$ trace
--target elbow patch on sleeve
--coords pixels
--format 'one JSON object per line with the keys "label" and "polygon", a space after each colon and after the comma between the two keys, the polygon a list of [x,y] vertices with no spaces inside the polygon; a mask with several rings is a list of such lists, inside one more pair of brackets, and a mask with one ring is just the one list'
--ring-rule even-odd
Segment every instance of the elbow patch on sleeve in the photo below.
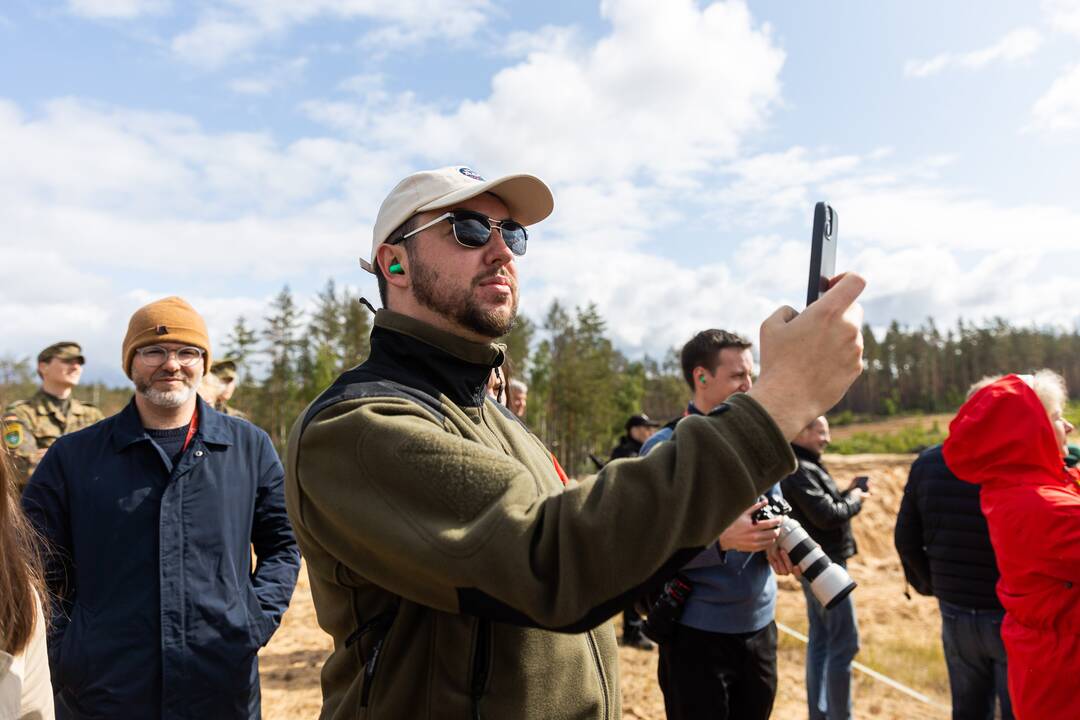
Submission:
{"label": "elbow patch on sleeve", "polygon": [[430,498],[437,503],[459,523],[472,522],[486,509],[506,493],[513,478],[522,471],[521,466],[509,459],[492,452],[478,452],[479,446],[452,448],[431,435],[423,434],[408,439],[399,446],[396,453],[398,459],[420,477],[427,479],[426,487],[430,489]]}

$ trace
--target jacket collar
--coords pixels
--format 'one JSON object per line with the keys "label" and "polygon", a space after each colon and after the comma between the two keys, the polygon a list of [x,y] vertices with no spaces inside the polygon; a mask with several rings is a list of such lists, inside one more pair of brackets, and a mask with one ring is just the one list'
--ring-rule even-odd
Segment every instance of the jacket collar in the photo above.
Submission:
{"label": "jacket collar", "polygon": [[796,444],[792,443],[791,446],[796,457],[801,460],[806,460],[818,465],[821,466],[821,455]]}
{"label": "jacket collar", "polygon": [[[143,425],[133,398],[116,417],[113,438],[114,445],[117,450],[122,450],[134,443],[143,440],[150,440]],[[222,414],[216,411],[199,396],[197,400],[197,410],[199,421],[197,436],[207,443],[223,445],[233,445],[232,440]]]}
{"label": "jacket collar", "polygon": [[375,314],[371,343],[371,356],[366,363],[385,377],[415,387],[427,388],[442,394],[461,406],[478,406],[483,404],[491,369],[501,366],[505,357],[505,346],[497,343],[479,343],[470,341],[407,316],[390,310],[382,309]]}

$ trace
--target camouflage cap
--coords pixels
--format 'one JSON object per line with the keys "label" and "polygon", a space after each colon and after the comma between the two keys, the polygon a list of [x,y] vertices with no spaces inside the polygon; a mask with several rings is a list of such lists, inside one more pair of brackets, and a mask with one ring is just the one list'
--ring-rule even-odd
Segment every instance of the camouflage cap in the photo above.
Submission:
{"label": "camouflage cap", "polygon": [[77,343],[69,341],[60,341],[49,346],[40,352],[38,356],[38,362],[48,362],[54,357],[63,360],[76,360],[85,365],[85,357],[83,356],[81,346]]}
{"label": "camouflage cap", "polygon": [[237,361],[232,358],[226,358],[215,362],[211,371],[215,375],[226,383],[236,379],[238,374],[237,365]]}

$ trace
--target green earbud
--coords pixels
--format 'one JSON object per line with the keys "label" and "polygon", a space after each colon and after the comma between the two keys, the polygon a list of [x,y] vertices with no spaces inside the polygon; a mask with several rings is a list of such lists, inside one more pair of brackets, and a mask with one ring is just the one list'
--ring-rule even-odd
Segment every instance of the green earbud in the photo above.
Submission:
{"label": "green earbud", "polygon": [[699,383],[704,384],[705,384],[706,379],[704,375],[700,375],[698,379],[699,379]]}
{"label": "green earbud", "polygon": [[395,261],[394,263],[389,266],[389,274],[405,275],[405,272],[401,265],[399,261]]}

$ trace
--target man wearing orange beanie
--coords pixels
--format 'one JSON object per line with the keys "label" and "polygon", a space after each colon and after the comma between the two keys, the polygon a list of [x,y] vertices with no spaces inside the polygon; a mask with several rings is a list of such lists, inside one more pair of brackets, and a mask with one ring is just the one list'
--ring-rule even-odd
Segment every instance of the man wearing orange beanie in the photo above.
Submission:
{"label": "man wearing orange beanie", "polygon": [[[24,509],[52,550],[47,559],[47,585],[57,599],[49,632],[49,652],[57,717],[259,718],[261,713],[257,652],[271,637],[288,605],[299,569],[299,555],[285,511],[282,467],[266,433],[250,423],[216,412],[196,392],[213,359],[204,319],[182,298],[169,297],[139,308],[131,318],[122,348],[122,367],[135,386],[135,397],[123,411],[89,428],[60,438],[39,466],[23,496]],[[253,545],[258,561],[253,573],[249,547]]]}

